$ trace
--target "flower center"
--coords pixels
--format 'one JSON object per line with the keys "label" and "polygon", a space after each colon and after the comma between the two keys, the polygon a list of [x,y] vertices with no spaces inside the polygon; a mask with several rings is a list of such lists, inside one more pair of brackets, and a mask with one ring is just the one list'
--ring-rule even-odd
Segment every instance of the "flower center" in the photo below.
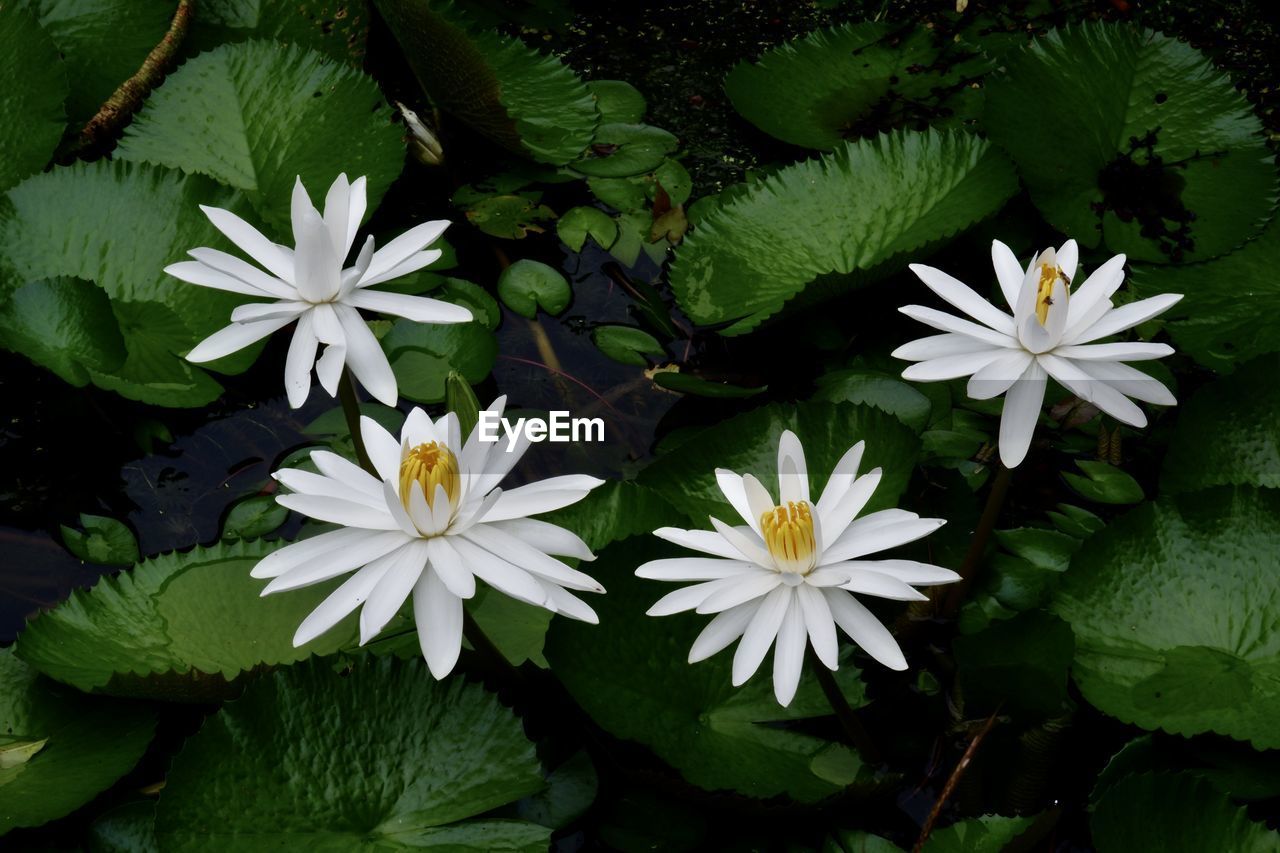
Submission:
{"label": "flower center", "polygon": [[1042,327],[1046,324],[1050,307],[1053,303],[1052,295],[1055,283],[1061,278],[1064,283],[1064,287],[1069,288],[1070,282],[1060,268],[1055,265],[1045,263],[1040,265],[1039,280],[1036,299],[1036,315]]}
{"label": "flower center", "polygon": [[805,574],[812,570],[816,561],[816,543],[809,503],[802,501],[775,507],[761,515],[761,528],[767,547],[782,572]]}
{"label": "flower center", "polygon": [[411,487],[414,482],[421,484],[428,506],[432,506],[435,499],[437,486],[443,486],[450,504],[456,503],[460,487],[460,477],[456,457],[447,447],[432,441],[412,447],[402,459],[400,470],[400,494],[402,502],[407,510],[410,503]]}

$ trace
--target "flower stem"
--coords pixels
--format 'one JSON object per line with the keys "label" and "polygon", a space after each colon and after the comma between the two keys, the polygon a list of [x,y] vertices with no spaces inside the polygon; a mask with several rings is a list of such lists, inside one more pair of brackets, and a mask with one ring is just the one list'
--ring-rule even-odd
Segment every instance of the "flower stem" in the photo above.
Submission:
{"label": "flower stem", "polygon": [[839,686],[832,671],[811,655],[811,668],[845,733],[864,761],[873,765],[884,764],[884,758],[878,746],[856,715]]}
{"label": "flower stem", "polygon": [[362,436],[360,425],[360,413],[358,397],[349,370],[344,368],[338,387],[339,396],[349,432],[351,436],[359,464],[367,471],[378,476],[365,447]]}
{"label": "flower stem", "polygon": [[958,571],[961,579],[949,588],[940,615],[945,618],[953,617],[967,598],[989,541],[1002,509],[1011,483],[1011,469],[997,462],[997,472],[994,478],[983,510],[963,562]]}

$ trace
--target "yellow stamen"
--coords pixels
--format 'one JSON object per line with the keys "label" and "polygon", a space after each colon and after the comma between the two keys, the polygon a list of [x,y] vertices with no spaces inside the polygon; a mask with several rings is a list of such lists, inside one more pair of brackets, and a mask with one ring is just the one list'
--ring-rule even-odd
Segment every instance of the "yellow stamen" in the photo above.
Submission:
{"label": "yellow stamen", "polygon": [[1055,283],[1060,279],[1064,282],[1064,288],[1069,288],[1070,281],[1058,266],[1047,264],[1041,264],[1036,300],[1036,315],[1041,325],[1045,325],[1050,308],[1053,304],[1052,296]]}
{"label": "yellow stamen", "polygon": [[411,486],[415,482],[421,484],[428,506],[432,506],[435,499],[437,486],[443,486],[450,503],[456,503],[460,487],[460,477],[456,457],[447,447],[432,441],[414,446],[405,455],[400,466],[400,494],[403,505],[408,509],[412,490]]}
{"label": "yellow stamen", "polygon": [[816,542],[809,504],[803,500],[776,507],[761,515],[761,529],[768,549],[782,571],[806,574],[812,569],[816,558]]}

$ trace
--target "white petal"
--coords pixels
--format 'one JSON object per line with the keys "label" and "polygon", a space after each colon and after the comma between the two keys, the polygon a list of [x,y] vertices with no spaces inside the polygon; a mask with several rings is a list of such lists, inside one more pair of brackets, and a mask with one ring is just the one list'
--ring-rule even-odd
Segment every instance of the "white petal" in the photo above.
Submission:
{"label": "white petal", "polygon": [[264,338],[293,321],[293,316],[242,324],[234,323],[214,333],[195,346],[186,356],[186,360],[195,363],[209,362],[238,351]]}
{"label": "white petal", "polygon": [[882,468],[876,468],[855,480],[839,501],[819,514],[821,526],[827,537],[826,547],[829,548],[836,543],[859,513],[863,510],[881,481],[883,474]]}
{"label": "white petal", "polygon": [[993,265],[1001,291],[1010,309],[1014,310],[1025,279],[1025,271],[1014,254],[1007,245],[998,240],[993,240],[991,253]]}
{"label": "white petal", "polygon": [[688,658],[690,664],[703,660],[717,653],[742,636],[757,608],[755,603],[747,603],[717,614],[706,626],[692,644]]}
{"label": "white petal", "polygon": [[916,339],[893,350],[892,357],[914,361],[924,361],[944,357],[964,354],[992,348],[989,343],[964,334],[949,332]]}
{"label": "white petal", "polygon": [[1022,352],[999,347],[994,347],[979,351],[927,360],[913,364],[903,370],[902,377],[912,381],[928,382],[949,380],[971,375],[1010,353]]}
{"label": "white petal", "polygon": [[790,704],[797,690],[803,668],[805,652],[807,646],[805,620],[796,596],[792,595],[777,634],[777,641],[774,653],[774,664],[773,681],[775,697],[784,708]]}
{"label": "white petal", "polygon": [[[865,448],[865,441],[859,441],[847,450],[833,469],[816,504],[815,509],[819,516],[824,516],[832,506],[841,500],[855,481]],[[824,532],[834,537],[828,524],[823,523]]]}
{"label": "white petal", "polygon": [[346,338],[347,349],[346,360],[352,372],[366,390],[377,400],[393,408],[397,402],[397,387],[396,380],[386,356],[376,338],[355,310],[347,306],[338,306],[336,310]]}
{"label": "white petal", "polygon": [[904,582],[888,575],[864,570],[854,570],[850,572],[849,578],[842,587],[852,592],[864,594],[886,599],[906,601],[919,601],[928,600],[928,596],[919,592]]}
{"label": "white petal", "polygon": [[635,570],[636,576],[652,580],[671,581],[706,581],[736,576],[749,571],[760,571],[759,567],[744,561],[722,559],[710,557],[683,557],[654,560],[643,564]]}
{"label": "white petal", "polygon": [[338,387],[345,365],[346,348],[345,344],[327,346],[321,357],[316,361],[315,368],[318,381],[324,389],[332,397],[336,397],[338,393]]}
{"label": "white petal", "polygon": [[761,482],[753,474],[745,474],[743,478],[744,491],[748,502],[749,510],[756,519],[756,525],[751,525],[754,530],[759,530],[759,521],[763,515],[769,512],[774,508],[775,504],[771,495]]}
{"label": "white petal", "polygon": [[967,384],[966,391],[970,398],[981,400],[991,399],[1005,393],[1018,379],[1022,378],[1031,365],[1034,357],[1027,351],[1019,349],[1009,351],[973,374]]}
{"label": "white petal", "polygon": [[763,540],[747,526],[731,527],[712,516],[709,520],[718,535],[732,546],[735,552],[732,556],[739,559],[743,558],[760,566],[769,567],[774,567],[774,561],[767,549]]}
{"label": "white petal", "polygon": [[[272,298],[280,295],[276,293],[268,291],[225,273],[219,271],[197,261],[181,261],[165,267],[164,272],[183,281],[205,287],[262,298]],[[289,295],[286,291],[285,296]]]}
{"label": "white petal", "polygon": [[471,543],[459,536],[449,536],[449,544],[458,552],[464,564],[474,575],[499,591],[513,598],[541,607],[546,604],[546,593],[535,578],[522,569]]}
{"label": "white petal", "polygon": [[518,538],[546,554],[569,557],[585,561],[591,561],[596,558],[586,543],[576,534],[569,530],[544,521],[526,518],[519,518],[492,523],[492,526]]}
{"label": "white petal", "polygon": [[337,295],[341,282],[341,267],[322,219],[312,207],[304,213],[301,221],[294,220],[294,229],[297,240],[295,252],[295,275],[294,282],[302,298],[309,302],[318,303],[326,301]]}
{"label": "white petal", "polygon": [[382,487],[384,498],[384,503],[386,510],[400,531],[410,538],[420,538],[420,532],[400,498],[396,493],[396,487],[389,481],[382,481]]}
{"label": "white petal", "polygon": [[803,447],[797,436],[790,430],[784,430],[779,440],[778,459],[778,468],[780,491],[780,503],[799,501],[809,502],[809,480]]}
{"label": "white petal", "polygon": [[201,205],[200,208],[215,227],[236,245],[278,278],[291,283],[294,279],[294,263],[282,248],[262,235],[258,230],[232,212],[219,208]]}
{"label": "white petal", "polygon": [[907,669],[907,663],[898,645],[890,633],[863,604],[857,601],[851,593],[840,589],[826,589],[822,591],[838,626],[859,646],[875,660],[891,669],[900,671]]}
{"label": "white petal", "polygon": [[375,530],[396,530],[400,529],[391,515],[385,507],[377,509],[362,503],[333,497],[301,494],[278,495],[277,502],[281,505],[320,521],[326,521],[349,527],[356,527]]}
{"label": "white petal", "polygon": [[339,262],[344,262],[351,246],[349,235],[354,237],[354,229],[348,230],[348,219],[350,212],[350,185],[346,173],[341,173],[332,183],[326,195],[323,213],[323,219]]}
{"label": "white petal", "polygon": [[1079,252],[1077,242],[1073,239],[1068,239],[1057,251],[1057,265],[1069,281],[1074,281],[1077,272]]}
{"label": "white petal", "polygon": [[293,300],[283,300],[269,303],[251,303],[238,306],[233,309],[231,316],[231,320],[236,323],[248,323],[283,317],[293,319],[312,307],[309,303]]}
{"label": "white petal", "polygon": [[[366,547],[369,552],[375,554],[369,560],[395,547],[395,539],[383,532],[352,528],[345,528],[327,532],[289,544],[269,554],[257,563],[250,573],[253,578],[274,578],[294,568],[323,558],[328,555],[342,551],[349,546]],[[352,567],[360,563],[352,562]],[[380,550],[384,543],[386,548]]]}
{"label": "white petal", "polygon": [[736,687],[744,683],[754,674],[775,640],[791,599],[792,587],[779,586],[761,602],[746,629],[735,653],[732,669],[732,684]]}
{"label": "white petal", "polygon": [[364,645],[375,637],[397,613],[409,596],[424,570],[427,556],[425,541],[415,540],[399,550],[382,558],[390,564],[385,574],[370,594],[360,613],[360,644]]}
{"label": "white petal", "polygon": [[544,513],[570,505],[582,499],[593,489],[601,485],[606,481],[584,475],[564,475],[549,478],[505,491],[491,509],[481,520],[487,522],[509,519]]}
{"label": "white petal", "polygon": [[461,557],[450,543],[450,537],[434,537],[426,540],[428,549],[427,553],[430,566],[443,584],[459,599],[469,599],[475,596],[475,576],[468,570]]}
{"label": "white petal", "polygon": [[778,573],[763,571],[756,573],[752,573],[729,579],[730,583],[723,589],[717,590],[696,608],[697,612],[704,614],[715,613],[764,596],[783,583]]}
{"label": "white petal", "polygon": [[415,406],[407,415],[401,428],[400,437],[400,442],[402,446],[414,447],[420,444],[432,442],[444,443],[455,451],[456,447],[449,445],[444,436],[438,435],[434,423],[431,418],[422,408]]}
{"label": "white petal", "polygon": [[262,591],[263,596],[277,592],[297,589],[325,581],[346,573],[358,567],[376,562],[410,544],[411,540],[397,533],[346,545],[321,554],[276,576]]}
{"label": "white petal", "polygon": [[959,280],[940,270],[930,266],[919,264],[910,264],[909,268],[936,294],[950,304],[984,325],[1007,335],[1013,335],[1015,329],[1012,317],[999,310],[988,301]]}
{"label": "white petal", "polygon": [[296,247],[303,242],[305,233],[310,227],[308,214],[313,214],[319,219],[319,213],[313,205],[299,175],[295,177],[295,183],[292,190],[291,201],[291,224]]}
{"label": "white petal", "polygon": [[371,461],[383,481],[398,483],[402,459],[400,443],[374,419],[362,415],[360,419],[361,436]]}
{"label": "white petal", "polygon": [[326,496],[365,505],[380,511],[385,511],[385,503],[380,492],[375,495],[361,489],[353,489],[345,483],[320,474],[314,474],[305,470],[286,468],[276,472],[271,476],[293,492],[304,494]]}
{"label": "white petal", "polygon": [[[367,199],[366,190],[367,180],[364,175],[351,182],[349,193],[349,205],[347,219],[347,230],[345,242],[348,252],[354,240],[367,208]],[[372,247],[370,243],[370,255],[372,255]]]}
{"label": "white petal", "polygon": [[1137,427],[1145,427],[1148,421],[1141,409],[1110,384],[1096,379],[1082,368],[1094,362],[1076,362],[1069,359],[1043,354],[1039,359],[1042,366],[1060,383],[1082,399],[1092,403],[1106,413],[1127,424]]}
{"label": "white petal", "polygon": [[1142,371],[1119,362],[1093,361],[1089,362],[1075,362],[1076,366],[1081,368],[1095,380],[1109,384],[1122,394],[1152,404],[1169,406],[1176,405],[1176,398],[1160,381]]}
{"label": "white petal", "polygon": [[803,582],[795,588],[796,598],[801,607],[807,632],[817,657],[829,669],[834,670],[838,669],[838,642],[835,630],[835,624],[825,597],[818,589]]}
{"label": "white petal", "polygon": [[1024,376],[1013,383],[1005,397],[999,432],[999,454],[1004,465],[1009,468],[1016,467],[1026,456],[1039,417],[1047,383],[1046,374],[1037,362],[1033,362]]}
{"label": "white petal", "polygon": [[668,593],[658,600],[646,611],[646,615],[657,617],[670,615],[695,609],[711,596],[724,590],[733,588],[741,582],[741,577],[733,576],[707,581],[674,590]]}
{"label": "white petal", "polygon": [[1140,324],[1164,312],[1182,299],[1182,294],[1163,294],[1134,302],[1111,310],[1089,328],[1072,337],[1067,343],[1074,344],[1083,344],[1124,331]]}
{"label": "white petal", "polygon": [[1109,299],[1123,283],[1124,277],[1123,267],[1127,258],[1122,254],[1113,257],[1099,267],[1072,293],[1069,306],[1067,326],[1069,330],[1075,327],[1081,317],[1090,313],[1098,302]]}
{"label": "white petal", "polygon": [[900,312],[918,321],[943,331],[963,334],[997,347],[1011,347],[1016,345],[1016,341],[1011,336],[971,321],[959,318],[941,311],[923,306],[909,305],[899,308]]}
{"label": "white petal", "polygon": [[741,560],[744,556],[740,550],[716,532],[700,530],[687,530],[670,527],[665,527],[654,531],[654,535],[663,540],[700,552],[735,560]]}
{"label": "white petal", "polygon": [[571,568],[513,536],[485,523],[480,523],[471,528],[462,536],[472,543],[525,570],[567,588],[603,593],[605,588],[588,575]]}
{"label": "white petal", "polygon": [[826,548],[819,559],[822,566],[829,566],[869,554],[900,546],[919,539],[932,533],[945,523],[944,519],[917,518],[864,527],[850,526],[841,537]]}
{"label": "white petal", "polygon": [[924,586],[951,583],[960,580],[959,574],[949,569],[915,561],[898,559],[864,560],[839,563],[832,567],[838,569],[842,567],[854,570],[868,570],[891,576],[905,583],[920,586]]}
{"label": "white petal", "polygon": [[287,355],[285,369],[285,387],[290,406],[296,409],[304,404],[309,393],[311,372],[314,365],[318,342],[313,331],[312,313],[308,311],[301,316],[295,329]]}
{"label": "white petal", "polygon": [[421,323],[446,324],[466,323],[474,319],[472,313],[466,308],[447,302],[430,298],[375,290],[356,290],[343,301],[348,305],[385,314],[402,317]]}
{"label": "white petal", "polygon": [[420,251],[435,241],[449,225],[449,221],[440,220],[423,223],[396,237],[375,253],[367,271],[361,279],[361,285],[372,283],[375,278],[381,281],[381,275],[390,271],[414,254]]}
{"label": "white petal", "polygon": [[443,679],[452,671],[460,654],[463,631],[463,601],[452,593],[432,569],[427,569],[418,580],[413,592],[414,616],[417,625],[420,647],[432,675],[437,679]]}
{"label": "white petal", "polygon": [[238,257],[222,251],[205,247],[199,247],[188,251],[189,256],[211,268],[247,283],[276,298],[296,299],[298,295],[293,285],[258,268]]}
{"label": "white petal", "polygon": [[583,601],[566,590],[550,581],[538,578],[539,582],[542,586],[547,597],[547,603],[546,607],[556,613],[591,624],[599,624],[599,617],[592,608]]}
{"label": "white petal", "polygon": [[385,561],[360,569],[335,590],[302,621],[293,638],[294,648],[304,645],[329,630],[363,603],[390,567]]}
{"label": "white petal", "polygon": [[748,500],[742,476],[728,469],[716,468],[715,473],[719,488],[729,502],[747,524],[759,533],[759,517],[753,515],[751,506]]}
{"label": "white petal", "polygon": [[383,496],[381,481],[354,463],[331,451],[323,450],[313,450],[310,455],[311,460],[321,473],[341,483],[350,489],[361,492],[367,496],[380,500]]}
{"label": "white petal", "polygon": [[1060,347],[1054,350],[1055,355],[1067,358],[1085,360],[1121,361],[1134,361],[1160,359],[1171,354],[1175,351],[1167,344],[1133,342],[1135,343],[1107,343]]}

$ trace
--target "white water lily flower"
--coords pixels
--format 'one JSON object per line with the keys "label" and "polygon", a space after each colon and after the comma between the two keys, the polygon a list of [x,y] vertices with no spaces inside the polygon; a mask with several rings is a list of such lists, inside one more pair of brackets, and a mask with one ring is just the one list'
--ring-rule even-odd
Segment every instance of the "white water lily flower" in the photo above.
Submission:
{"label": "white water lily flower", "polygon": [[733,661],[732,683],[738,687],[754,674],[775,642],[773,680],[776,699],[784,706],[790,704],[798,686],[807,646],[811,644],[819,660],[832,671],[838,668],[837,625],[879,663],[899,671],[908,666],[893,636],[857,598],[854,593],[903,601],[928,598],[911,587],[955,582],[960,576],[945,568],[903,559],[866,559],[869,555],[923,538],[945,522],[892,508],[858,518],[883,476],[879,467],[858,477],[865,442],[858,442],[842,456],[816,504],[810,502],[810,487],[802,444],[789,430],[781,435],[778,454],[780,500],[776,502],[757,478],[717,468],[718,487],[747,524],[732,526],[712,517],[713,531],[661,528],[656,536],[710,556],[670,558],[648,562],[635,570],[638,577],[669,581],[699,581],[662,597],[647,613],[656,617],[692,610],[702,614],[717,614],[694,641],[688,662],[702,661],[740,639]]}
{"label": "white water lily flower", "polygon": [[1125,255],[1117,255],[1099,267],[1073,291],[1079,253],[1074,239],[1039,254],[1024,271],[1008,246],[997,240],[992,244],[992,259],[999,285],[1013,316],[1004,312],[957,279],[933,267],[913,263],[911,270],[936,294],[977,322],[916,304],[900,308],[905,315],[945,332],[908,343],[894,351],[893,356],[918,363],[904,369],[903,378],[919,381],[938,381],[970,376],[967,392],[973,399],[989,399],[1006,393],[999,434],[999,456],[1006,467],[1013,468],[1025,458],[1044,399],[1048,377],[1119,421],[1140,428],[1147,424],[1146,414],[1129,398],[1160,405],[1174,405],[1176,400],[1164,384],[1124,362],[1158,359],[1174,352],[1170,346],[1158,343],[1097,341],[1132,328],[1164,312],[1183,297],[1179,294],[1163,294],[1116,307],[1110,299],[1123,282]]}
{"label": "white water lily flower", "polygon": [[[525,436],[512,448],[481,440],[478,427],[463,443],[455,414],[434,421],[418,407],[409,412],[398,440],[368,416],[361,419],[362,436],[377,477],[332,452],[319,450],[310,455],[320,474],[290,468],[277,471],[273,476],[293,493],[276,497],[281,505],[318,520],[343,525],[340,529],[294,543],[268,555],[251,570],[254,578],[271,578],[262,595],[301,588],[353,572],[352,576],[324,600],[300,625],[293,641],[297,647],[327,631],[360,606],[360,644],[375,638],[410,596],[423,655],[436,679],[446,677],[458,659],[463,629],[463,600],[475,595],[477,578],[510,597],[583,621],[598,622],[593,609],[567,590],[605,591],[593,578],[555,559],[555,555],[593,561],[594,555],[578,536],[558,526],[526,517],[573,504],[605,481],[582,475],[557,476],[505,491],[496,487],[530,446]],[[490,409],[501,416],[506,400],[500,397]]]}
{"label": "white water lily flower", "polygon": [[[242,305],[232,310],[231,324],[202,341],[185,356],[190,362],[206,362],[231,354],[297,321],[285,365],[285,387],[291,407],[300,407],[309,395],[313,365],[321,386],[334,396],[345,365],[371,395],[388,406],[397,405],[397,381],[382,348],[356,309],[364,309],[425,323],[448,324],[471,321],[470,310],[435,299],[368,289],[425,267],[440,257],[441,251],[428,248],[450,223],[442,220],[419,224],[375,251],[373,236],[368,236],[351,267],[343,268],[366,210],[366,180],[363,176],[350,183],[344,173],[333,182],[326,196],[323,215],[314,207],[299,177],[294,186],[291,215],[295,247],[275,244],[234,213],[217,207],[200,206],[214,226],[263,268],[216,249],[199,247],[187,253],[194,259],[166,266],[166,273],[189,283],[275,301]],[[320,343],[327,348],[317,361],[316,356]]]}

